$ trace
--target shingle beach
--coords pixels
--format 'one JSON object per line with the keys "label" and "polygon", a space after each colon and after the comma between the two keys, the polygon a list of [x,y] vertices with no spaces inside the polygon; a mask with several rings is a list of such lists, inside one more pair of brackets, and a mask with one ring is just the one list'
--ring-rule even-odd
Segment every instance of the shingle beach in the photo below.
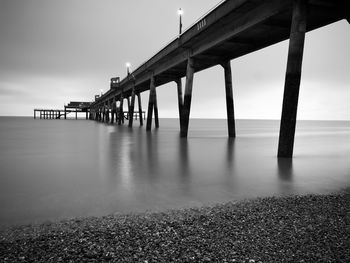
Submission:
{"label": "shingle beach", "polygon": [[221,204],[209,207],[152,213],[115,215],[74,219],[37,225],[18,226],[0,230],[0,262],[168,262],[334,262],[350,262],[350,188],[340,193],[327,195],[313,195],[282,197],[272,197]]}

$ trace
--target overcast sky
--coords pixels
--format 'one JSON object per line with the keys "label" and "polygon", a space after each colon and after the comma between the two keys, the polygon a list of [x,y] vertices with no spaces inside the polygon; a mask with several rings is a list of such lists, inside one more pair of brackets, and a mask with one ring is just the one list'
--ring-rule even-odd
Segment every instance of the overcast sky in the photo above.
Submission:
{"label": "overcast sky", "polygon": [[[218,0],[57,0],[0,0],[0,115],[33,115],[33,108],[61,108],[70,101],[92,101],[95,94],[108,91],[110,78],[114,76],[126,77],[125,63],[129,61],[134,69],[157,52],[161,48],[176,36],[178,29],[177,9],[181,7],[184,11],[183,22],[185,29],[219,2]],[[343,20],[336,23],[309,33],[306,37],[302,78],[298,114],[298,119],[313,119],[350,120],[350,25]],[[281,113],[288,45],[286,41],[232,61],[235,107],[236,118],[280,119]],[[226,118],[223,69],[219,66],[197,73],[194,78],[191,117],[218,118]],[[177,117],[177,99],[175,82],[157,88],[159,111],[160,117]],[[148,101],[148,91],[142,95],[144,110]]]}

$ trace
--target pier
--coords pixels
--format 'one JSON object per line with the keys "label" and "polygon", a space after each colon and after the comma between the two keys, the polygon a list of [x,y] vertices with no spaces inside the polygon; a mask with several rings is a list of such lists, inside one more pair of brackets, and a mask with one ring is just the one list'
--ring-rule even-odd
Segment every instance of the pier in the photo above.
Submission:
{"label": "pier", "polygon": [[67,105],[64,106],[64,119],[68,118],[67,117],[67,113],[74,112],[75,114],[75,119],[77,119],[77,116],[78,112],[85,112],[86,114],[86,119],[88,119],[89,108],[91,104],[91,102],[80,102],[75,101],[71,102]]}
{"label": "pier", "polygon": [[61,116],[64,116],[64,110],[56,109],[34,109],[34,119],[38,118],[37,117],[37,112],[38,114],[40,119],[61,119]]}
{"label": "pier", "polygon": [[[124,118],[117,117],[124,115],[124,101],[128,107],[128,116],[134,116],[136,96],[138,107],[139,116],[143,116],[140,96],[142,92],[149,91],[148,109],[147,113],[146,130],[151,131],[153,120],[155,127],[159,127],[157,95],[157,88],[167,83],[173,82],[177,92],[180,126],[180,136],[186,138],[188,134],[192,98],[193,80],[196,73],[217,65],[222,66],[225,83],[228,135],[232,138],[236,137],[232,76],[230,61],[240,57],[283,41],[289,39],[289,46],[284,89],[284,94],[279,137],[278,157],[293,157],[293,151],[297,112],[304,46],[305,34],[310,31],[344,19],[350,23],[349,1],[341,0],[228,0],[221,3],[157,53],[121,80],[117,77],[111,79],[109,90],[101,96],[96,96],[94,100],[86,109],[89,114],[89,119],[111,123],[123,124]],[[129,127],[133,126],[133,118],[128,118]],[[183,90],[181,79],[185,77],[185,86]],[[140,117],[140,125],[143,125],[143,117]]]}

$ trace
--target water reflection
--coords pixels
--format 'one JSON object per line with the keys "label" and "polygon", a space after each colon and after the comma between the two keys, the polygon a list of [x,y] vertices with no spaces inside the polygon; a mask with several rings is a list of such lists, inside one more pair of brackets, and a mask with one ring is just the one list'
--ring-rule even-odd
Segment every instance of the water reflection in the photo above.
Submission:
{"label": "water reflection", "polygon": [[278,166],[277,172],[279,180],[279,193],[285,195],[292,194],[294,190],[293,181],[293,176],[294,178],[293,171],[293,159],[287,158],[277,158],[277,168]]}
{"label": "water reflection", "polygon": [[145,143],[146,145],[146,150],[147,150],[143,157],[144,158],[145,156],[147,161],[146,164],[146,170],[144,171],[139,171],[141,172],[145,172],[149,179],[152,181],[159,177],[159,158],[158,141],[158,137],[156,133],[146,132],[146,136],[142,136],[142,137],[145,141],[146,142],[141,142],[141,144]]}
{"label": "water reflection", "polygon": [[[28,121],[28,126],[25,122],[3,123],[0,127],[0,144],[5,151],[0,152],[1,175],[0,180],[0,225],[4,223],[29,223],[34,220],[40,220],[89,215],[100,215],[117,212],[121,213],[169,209],[216,203],[260,196],[308,193],[315,193],[340,189],[350,185],[349,169],[350,145],[350,133],[335,136],[321,135],[319,125],[317,134],[310,141],[310,136],[297,136],[296,145],[297,159],[276,159],[278,138],[269,131],[275,131],[279,122],[263,121],[247,121],[237,122],[239,136],[233,140],[226,137],[226,121],[191,120],[191,129],[196,131],[186,139],[179,138],[178,120],[173,120],[162,120],[162,128],[147,133],[144,127],[129,128],[125,125],[105,125],[101,123],[86,121],[39,122]],[[303,132],[313,133],[311,128],[304,126]],[[10,124],[10,128],[2,129]]]}
{"label": "water reflection", "polygon": [[291,158],[277,158],[278,171],[278,175],[281,180],[284,181],[291,182],[293,179],[293,159]]}
{"label": "water reflection", "polygon": [[190,185],[191,169],[189,163],[190,163],[189,156],[188,142],[187,140],[183,138],[179,138],[178,140],[179,146],[177,156],[178,154],[178,162],[177,166],[179,167],[179,184],[183,186],[182,187],[181,189],[183,194],[187,194],[190,193],[190,189],[191,189]]}

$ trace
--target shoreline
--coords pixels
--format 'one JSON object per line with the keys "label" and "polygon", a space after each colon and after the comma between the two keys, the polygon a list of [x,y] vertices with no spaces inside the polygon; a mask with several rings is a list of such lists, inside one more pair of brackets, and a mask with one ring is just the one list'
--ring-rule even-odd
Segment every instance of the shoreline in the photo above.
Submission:
{"label": "shoreline", "polygon": [[0,262],[24,262],[28,261],[43,262],[77,261],[86,262],[279,262],[350,262],[350,250],[347,246],[350,242],[349,224],[350,220],[350,188],[339,193],[324,195],[309,195],[281,197],[271,197],[219,204],[214,206],[179,210],[171,210],[164,212],[117,215],[73,219],[36,225],[14,226],[0,231]]}

